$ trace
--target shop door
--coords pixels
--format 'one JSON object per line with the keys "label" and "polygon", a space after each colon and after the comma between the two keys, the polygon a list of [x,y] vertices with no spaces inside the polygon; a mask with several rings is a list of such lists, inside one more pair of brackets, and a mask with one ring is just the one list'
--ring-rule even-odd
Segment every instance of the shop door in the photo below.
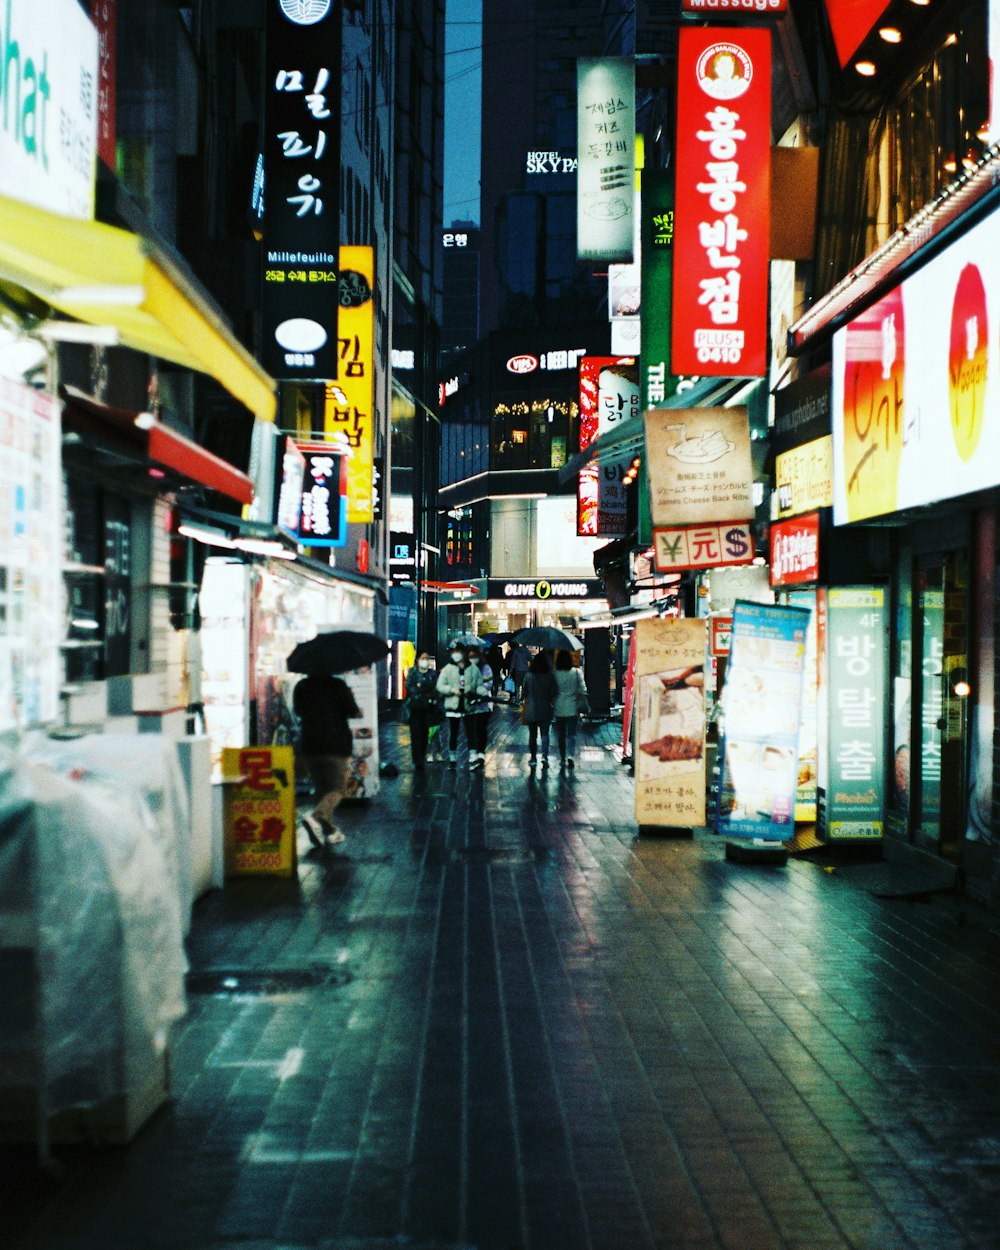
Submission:
{"label": "shop door", "polygon": [[966,826],[969,730],[968,641],[968,564],[966,551],[923,554],[917,558],[914,633],[916,652],[922,660],[915,668],[916,683],[911,741],[921,744],[916,754],[912,813],[914,842],[925,849],[953,860],[959,860]]}

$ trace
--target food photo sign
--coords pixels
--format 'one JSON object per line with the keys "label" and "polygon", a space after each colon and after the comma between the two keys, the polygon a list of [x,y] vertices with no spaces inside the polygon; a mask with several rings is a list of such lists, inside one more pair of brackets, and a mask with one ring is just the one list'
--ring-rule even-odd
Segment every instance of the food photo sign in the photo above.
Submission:
{"label": "food photo sign", "polygon": [[751,444],[747,409],[737,408],[653,409],[645,413],[645,435],[651,516],[653,527],[665,527],[753,520],[754,513]]}
{"label": "food photo sign", "polygon": [[690,828],[705,824],[705,736],[706,726],[704,680],[708,624],[705,619],[669,618],[638,620],[634,630],[634,701],[635,817],[638,825]]}

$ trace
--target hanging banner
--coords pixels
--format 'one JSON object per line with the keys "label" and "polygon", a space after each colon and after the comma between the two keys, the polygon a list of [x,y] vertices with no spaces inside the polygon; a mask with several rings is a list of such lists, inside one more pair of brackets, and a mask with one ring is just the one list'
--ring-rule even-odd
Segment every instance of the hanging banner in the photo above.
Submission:
{"label": "hanging banner", "polygon": [[767,368],[767,324],[770,228],[770,164],[771,34],[768,28],[682,27],[679,33],[676,168],[676,225],[671,366],[674,373],[719,376],[763,376]]}
{"label": "hanging banner", "polygon": [[117,48],[117,10],[118,0],[90,0],[89,10],[91,19],[98,37],[97,94],[97,153],[112,172],[116,172],[117,112],[116,94]]}
{"label": "hanging banner", "polygon": [[641,225],[641,283],[642,297],[640,359],[642,371],[642,410],[658,406],[677,391],[677,379],[670,372],[671,299],[674,237],[674,188],[672,171],[649,169],[642,172]]}
{"label": "hanging banner", "polygon": [[308,546],[340,547],[347,544],[347,476],[348,456],[342,451],[333,450],[329,444],[299,442],[297,446],[304,459],[300,504],[299,533],[302,544]]}
{"label": "hanging banner", "polygon": [[265,179],[264,242],[262,297],[262,364],[277,379],[326,380],[338,377],[337,310],[339,225],[340,216],[341,8],[339,4],[292,5],[285,0],[266,0],[263,175]]}
{"label": "hanging banner", "polygon": [[577,251],[579,260],[626,262],[633,261],[633,242],[635,159],[635,63],[632,57],[580,58],[577,62]]}
{"label": "hanging banner", "polygon": [[363,716],[350,722],[353,736],[353,749],[350,765],[350,774],[346,799],[367,799],[377,796],[380,787],[378,728],[378,698],[376,667],[367,667],[342,675],[350,689]]}
{"label": "hanging banner", "polygon": [[721,768],[714,827],[719,834],[773,840],[790,840],[794,835],[794,810],[797,784],[798,744],[809,613],[806,609],[737,600],[734,610],[732,639],[722,700],[724,729],[720,746]]}
{"label": "hanging banner", "polygon": [[344,246],[339,252],[341,272],[338,341],[340,361],[336,384],[327,385],[323,427],[333,443],[345,449],[348,456],[347,479],[347,516],[350,523],[370,523],[374,516],[374,328],[374,253],[370,246]]}
{"label": "hanging banner", "polygon": [[772,523],[769,534],[770,554],[770,584],[774,587],[815,582],[819,580],[820,517],[817,512],[791,520]]}
{"label": "hanging banner", "polygon": [[705,824],[705,738],[706,724],[704,682],[707,628],[705,619],[679,618],[638,620],[635,627],[634,707],[635,817],[639,825],[689,828]]}
{"label": "hanging banner", "polygon": [[632,724],[634,705],[636,646],[635,632],[633,631],[629,639],[623,697],[622,740],[623,754],[628,757],[632,734]]}
{"label": "hanging banner", "polygon": [[652,409],[645,414],[646,465],[653,527],[753,520],[753,474],[748,416],[745,408]]}
{"label": "hanging banner", "polygon": [[811,612],[806,637],[806,651],[804,669],[802,707],[800,719],[797,776],[794,815],[794,821],[815,823],[817,818],[818,740],[818,627],[817,594],[813,590],[787,592],[786,602],[793,607],[801,607]]}
{"label": "hanging banner", "polygon": [[[638,419],[640,392],[637,363],[634,357],[583,357],[580,362],[580,451],[585,450],[602,436],[620,427],[623,422]],[[591,461],[580,470],[578,481],[578,535],[615,537],[626,534],[626,495],[622,479],[632,460],[607,454]]]}
{"label": "hanging banner", "polygon": [[222,752],[224,853],[225,877],[261,875],[288,877],[295,876],[297,864],[295,802],[294,750],[290,746],[224,748]]}
{"label": "hanging banner", "polygon": [[821,772],[818,805],[820,835],[827,841],[881,838],[885,817],[885,709],[888,705],[887,662],[889,615],[885,588],[865,586],[821,590],[823,630],[821,664],[826,729],[825,740],[826,762]]}
{"label": "hanging banner", "polygon": [[653,529],[654,564],[657,572],[672,572],[691,569],[700,569],[753,563],[755,555],[750,523],[745,522],[681,527],[658,527]]}

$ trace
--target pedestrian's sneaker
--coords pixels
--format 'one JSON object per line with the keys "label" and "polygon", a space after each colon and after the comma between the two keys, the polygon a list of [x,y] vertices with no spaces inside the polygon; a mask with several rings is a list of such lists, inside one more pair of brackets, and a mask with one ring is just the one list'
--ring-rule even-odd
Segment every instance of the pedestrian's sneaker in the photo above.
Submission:
{"label": "pedestrian's sneaker", "polygon": [[346,835],[337,827],[328,823],[326,829],[325,845],[329,847],[346,841]]}
{"label": "pedestrian's sneaker", "polygon": [[485,758],[484,753],[472,752],[470,755],[470,762],[469,766],[471,771],[472,770],[483,767]]}
{"label": "pedestrian's sneaker", "polygon": [[323,837],[323,830],[319,818],[312,815],[307,815],[302,817],[301,822],[312,845],[318,849],[322,848],[324,844]]}

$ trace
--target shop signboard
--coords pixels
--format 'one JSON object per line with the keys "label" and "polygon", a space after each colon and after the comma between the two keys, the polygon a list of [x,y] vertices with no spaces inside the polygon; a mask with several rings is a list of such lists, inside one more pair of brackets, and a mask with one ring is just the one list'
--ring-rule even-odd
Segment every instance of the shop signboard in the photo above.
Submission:
{"label": "shop signboard", "polygon": [[793,519],[773,523],[770,528],[770,583],[774,587],[810,583],[819,581],[820,521],[818,512]]}
{"label": "shop signboard", "polygon": [[343,678],[351,689],[362,715],[350,721],[353,738],[353,751],[350,763],[350,773],[346,797],[353,800],[374,798],[378,793],[380,786],[378,728],[377,672],[375,667],[370,666],[353,672],[343,674]]}
{"label": "shop signboard", "polygon": [[835,0],[824,0],[839,61],[842,68],[846,66],[852,56],[888,6],[889,0]]}
{"label": "shop signboard", "polygon": [[775,476],[779,517],[784,518],[832,505],[832,436],[825,436],[776,455],[775,462]]}
{"label": "shop signboard", "polygon": [[779,13],[787,11],[787,0],[682,0],[682,12],[698,14],[717,14],[730,18],[742,15],[758,17],[763,14]]}
{"label": "shop signboard", "polygon": [[641,279],[642,301],[640,351],[642,375],[642,411],[663,403],[676,392],[678,380],[670,372],[671,299],[674,244],[674,186],[672,170],[648,169],[642,173],[641,224]]}
{"label": "shop signboard", "polygon": [[883,836],[885,813],[885,713],[888,705],[887,682],[887,653],[889,618],[886,590],[879,586],[821,588],[821,682],[824,692],[821,722],[825,722],[825,760],[821,770],[818,803],[820,835],[827,841],[873,839]]}
{"label": "shop signboard", "polygon": [[486,598],[493,600],[527,600],[537,602],[605,598],[606,590],[602,580],[594,578],[528,578],[519,579],[486,578]]}
{"label": "shop signboard", "polygon": [[767,319],[770,240],[770,166],[771,34],[769,28],[687,27],[679,32],[676,167],[676,224],[671,362],[673,373],[709,376],[763,376],[767,368]]}
{"label": "shop signboard", "polygon": [[1000,485],[1000,276],[988,261],[1000,251],[1000,214],[992,213],[833,336],[833,418],[834,524],[881,516]]}
{"label": "shop signboard", "polygon": [[97,148],[98,154],[111,171],[116,171],[117,55],[117,12],[119,0],[90,0],[89,13],[98,37],[97,102]]}
{"label": "shop signboard", "polygon": [[303,458],[303,468],[298,526],[299,537],[303,545],[321,547],[343,547],[347,540],[347,472],[348,458],[343,451],[332,448],[329,444],[299,442],[297,446]]}
{"label": "shop signboard", "polygon": [[732,640],[722,698],[724,728],[720,748],[721,766],[715,820],[717,834],[771,840],[790,840],[794,835],[794,812],[797,781],[799,731],[809,612],[801,608],[738,600],[734,607]]}
{"label": "shop signboard", "polygon": [[279,469],[280,475],[277,496],[275,525],[296,539],[299,535],[302,496],[305,471],[305,458],[292,437],[285,436]]}
{"label": "shop signboard", "polygon": [[577,60],[577,251],[579,260],[626,262],[633,260],[633,243],[636,115],[635,108],[635,63],[632,57],[579,58]]}
{"label": "shop signboard", "polygon": [[701,525],[681,527],[653,527],[654,563],[657,572],[672,572],[751,563],[755,557],[751,527],[748,522],[734,522],[721,525]]}
{"label": "shop signboard", "polygon": [[340,214],[341,4],[292,5],[285,0],[265,0],[264,165],[265,191],[262,302],[262,362],[269,373],[278,379],[329,380],[338,377],[338,259]]}
{"label": "shop signboard", "polygon": [[818,743],[818,633],[817,593],[812,590],[794,590],[786,592],[783,601],[794,607],[803,607],[811,613],[806,638],[806,651],[803,684],[802,708],[800,720],[798,762],[794,817],[797,822],[815,823],[817,815]]}
{"label": "shop signboard", "polygon": [[336,383],[326,386],[324,427],[328,437],[346,450],[348,456],[347,479],[347,518],[350,523],[370,523],[374,518],[374,302],[372,296],[374,280],[374,253],[372,247],[346,246],[340,249],[341,285],[338,337],[340,362]]}
{"label": "shop signboard", "polygon": [[653,527],[753,520],[754,513],[751,447],[747,409],[737,407],[648,410],[645,417],[646,464],[649,484],[651,516]]}
{"label": "shop signboard", "polygon": [[635,819],[640,826],[691,828],[705,824],[705,745],[706,723],[704,680],[707,632],[706,620],[693,618],[649,619],[637,621],[634,633],[635,654],[633,688],[634,709]]}
{"label": "shop signboard", "polygon": [[[638,419],[640,395],[638,364],[634,357],[592,356],[580,360],[580,450],[584,451],[602,436],[620,428],[626,421]],[[623,478],[630,462],[628,458],[608,454],[591,461],[579,471],[577,536],[620,536],[626,533],[626,496]]]}
{"label": "shop signboard", "polygon": [[0,732],[53,722],[58,717],[62,668],[59,647],[66,633],[61,555],[65,540],[61,477],[61,432],[59,407],[55,398],[0,375],[0,567]]}
{"label": "shop signboard", "polygon": [[294,751],[291,746],[265,746],[261,747],[225,747],[222,752],[224,867],[226,877],[265,875],[283,877],[294,877],[297,868]]}
{"label": "shop signboard", "polygon": [[68,217],[88,219],[94,215],[98,114],[98,37],[94,26],[76,0],[52,0],[45,4],[32,0],[4,0],[0,5],[0,194]]}

